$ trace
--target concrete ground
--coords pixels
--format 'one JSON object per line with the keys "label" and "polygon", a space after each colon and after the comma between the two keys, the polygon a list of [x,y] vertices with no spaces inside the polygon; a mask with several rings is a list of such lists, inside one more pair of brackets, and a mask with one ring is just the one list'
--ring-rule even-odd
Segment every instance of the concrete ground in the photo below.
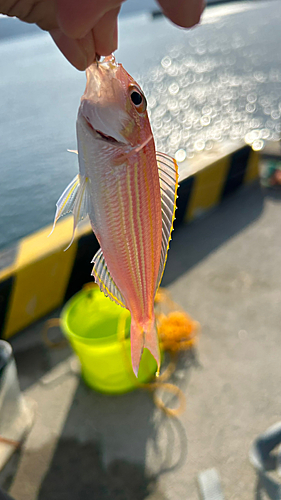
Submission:
{"label": "concrete ground", "polygon": [[149,392],[137,391],[119,397],[108,397],[88,389],[76,374],[75,363],[69,349],[49,352],[43,345],[40,334],[43,321],[12,340],[22,388],[37,404],[36,419],[22,451],[15,455],[0,475],[1,484],[17,500],[198,500],[197,473],[214,466],[219,472],[226,500],[248,500],[261,498],[255,474],[248,460],[248,451],[255,437],[281,418],[281,230],[281,195],[278,191],[263,192],[257,184],[241,190],[209,215],[187,227],[178,229],[173,238],[163,284],[168,287],[174,299],[202,325],[202,331],[194,357],[181,358],[175,379],[186,395],[186,410],[178,420],[167,417],[154,405]]}

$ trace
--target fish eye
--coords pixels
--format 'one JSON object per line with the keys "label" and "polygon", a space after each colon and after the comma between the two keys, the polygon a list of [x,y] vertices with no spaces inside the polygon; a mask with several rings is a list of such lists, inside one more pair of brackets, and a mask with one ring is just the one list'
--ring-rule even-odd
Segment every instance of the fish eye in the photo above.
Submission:
{"label": "fish eye", "polygon": [[142,98],[141,94],[136,91],[133,91],[131,94],[131,99],[134,105],[135,104],[137,106],[141,104],[143,99]]}
{"label": "fish eye", "polygon": [[146,100],[144,96],[140,90],[134,85],[130,85],[129,87],[130,93],[130,97],[131,101],[134,105],[139,113],[143,113],[146,109],[147,105]]}

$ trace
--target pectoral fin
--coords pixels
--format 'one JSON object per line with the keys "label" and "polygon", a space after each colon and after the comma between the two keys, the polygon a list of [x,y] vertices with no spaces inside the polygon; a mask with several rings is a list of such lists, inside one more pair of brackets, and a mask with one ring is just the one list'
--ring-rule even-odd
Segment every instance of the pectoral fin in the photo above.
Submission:
{"label": "pectoral fin", "polygon": [[178,167],[176,161],[167,155],[162,153],[156,153],[156,157],[158,168],[161,194],[162,214],[162,243],[160,264],[159,269],[155,292],[157,291],[160,285],[162,278],[167,258],[167,255],[171,238],[171,234],[173,230],[173,224],[175,217],[178,182]]}
{"label": "pectoral fin", "polygon": [[98,284],[101,291],[112,300],[122,307],[126,307],[125,305],[125,301],[122,295],[111,276],[109,271],[103,254],[100,248],[95,255],[92,261],[94,265],[92,272],[92,274],[95,278],[96,283]]}
{"label": "pectoral fin", "polygon": [[73,213],[74,219],[73,230],[73,234],[70,243],[66,249],[67,250],[72,243],[74,238],[75,230],[80,221],[84,219],[88,215],[90,206],[90,198],[88,190],[88,178],[83,178],[78,174],[71,182],[67,187],[57,202],[56,207],[57,207],[53,226],[52,230],[51,235],[59,218],[69,213]]}

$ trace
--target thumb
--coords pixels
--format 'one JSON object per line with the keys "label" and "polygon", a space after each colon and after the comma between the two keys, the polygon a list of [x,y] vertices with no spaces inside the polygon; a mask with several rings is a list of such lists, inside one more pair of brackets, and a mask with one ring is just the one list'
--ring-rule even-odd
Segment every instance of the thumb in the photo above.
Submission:
{"label": "thumb", "polygon": [[205,5],[205,1],[203,0],[157,0],[163,11],[163,12],[171,21],[177,25],[185,28],[189,28],[199,23],[201,15],[204,9]]}
{"label": "thumb", "polygon": [[92,31],[88,32],[88,33],[85,37],[78,40],[72,39],[67,36],[59,29],[50,29],[50,34],[59,49],[69,62],[80,71],[84,71],[95,59],[96,55],[95,45]]}

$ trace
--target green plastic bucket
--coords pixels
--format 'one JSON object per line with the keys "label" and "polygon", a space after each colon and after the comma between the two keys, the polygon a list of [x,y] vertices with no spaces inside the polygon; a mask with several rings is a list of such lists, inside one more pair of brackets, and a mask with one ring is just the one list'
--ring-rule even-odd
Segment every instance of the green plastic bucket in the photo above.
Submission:
{"label": "green plastic bucket", "polygon": [[124,393],[138,387],[140,383],[145,383],[153,378],[157,369],[157,365],[151,353],[146,349],[144,350],[139,369],[138,380],[134,375],[131,364],[130,343],[129,333],[130,329],[130,313],[125,309],[117,305],[105,296],[96,286],[88,290],[83,290],[71,298],[64,307],[61,314],[61,328],[81,361],[82,376],[87,385],[99,391],[111,394]]}

